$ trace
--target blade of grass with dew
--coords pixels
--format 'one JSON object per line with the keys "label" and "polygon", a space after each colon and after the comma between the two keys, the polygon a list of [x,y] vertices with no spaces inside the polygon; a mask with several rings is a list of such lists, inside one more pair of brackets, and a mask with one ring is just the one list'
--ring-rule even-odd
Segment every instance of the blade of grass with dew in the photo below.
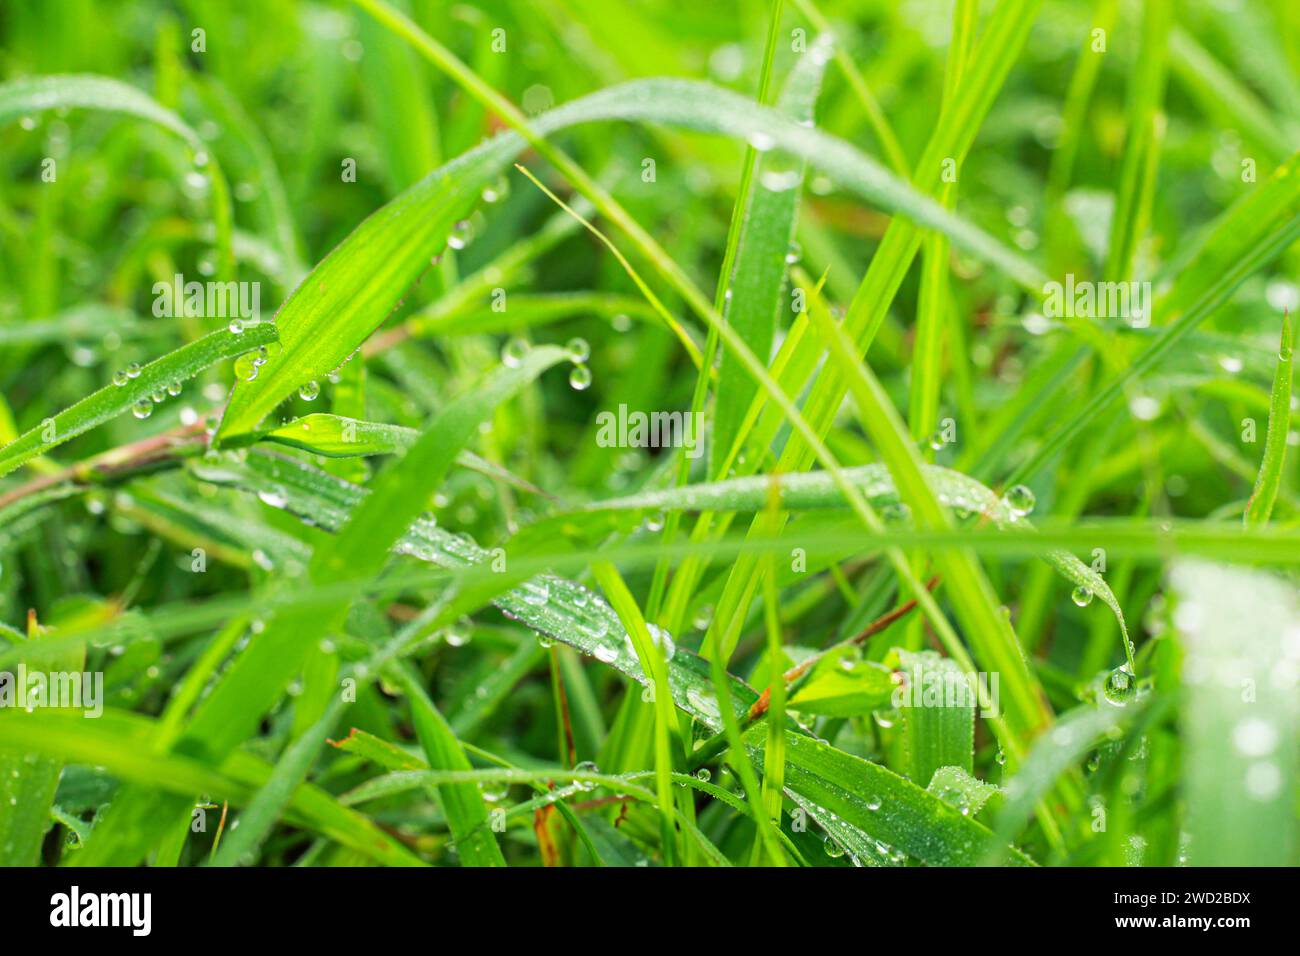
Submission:
{"label": "blade of grass with dew", "polygon": [[1184,559],[1169,569],[1169,581],[1176,598],[1174,628],[1185,653],[1182,666],[1184,692],[1179,719],[1184,743],[1183,778],[1189,863],[1198,866],[1292,866],[1300,841],[1295,813],[1297,750],[1297,725],[1300,719],[1296,689],[1297,662],[1300,658],[1300,612],[1293,583],[1264,572]]}
{"label": "blade of grass with dew", "polygon": [[1161,110],[1165,92],[1167,64],[1167,40],[1173,13],[1171,0],[1144,0],[1142,8],[1141,45],[1135,49],[1128,94],[1127,120],[1128,128],[1119,189],[1112,219],[1105,276],[1112,281],[1126,281],[1131,277],[1138,244],[1146,233],[1154,191],[1165,118]]}
{"label": "blade of grass with dew", "polygon": [[[628,650],[629,640],[615,611],[577,584],[550,576],[529,588],[529,584],[504,596],[496,602],[510,615],[534,629],[547,634],[608,665],[612,666],[643,685],[651,682],[635,655]],[[708,663],[684,648],[678,648],[668,664],[671,699],[681,709],[715,731],[721,729],[721,712]],[[457,552],[438,560],[466,561],[467,544],[439,528],[426,526],[418,532],[426,542],[446,539]],[[275,482],[286,499],[285,507],[292,511],[305,507],[305,499],[290,486],[288,467],[275,472]],[[757,699],[756,693],[732,677],[729,689],[730,699],[739,706],[738,719]],[[330,508],[322,508],[313,519],[328,527],[331,520]],[[811,816],[820,819],[816,798],[808,797]],[[343,483],[328,478],[328,487],[339,488]],[[749,742],[749,748],[762,747],[764,738],[760,736],[757,743]],[[479,562],[487,560],[487,553],[477,548]],[[536,597],[543,589],[548,599],[540,604]],[[422,551],[426,554],[434,553],[427,542]],[[835,820],[828,818],[827,826],[835,827]],[[296,472],[303,466],[291,465]]]}
{"label": "blade of grass with dew", "polygon": [[[10,752],[0,754],[0,866],[36,866],[40,860],[41,846],[50,822],[50,815],[64,762],[56,756],[34,753]],[[92,701],[99,694],[99,703],[102,707],[102,684],[96,692],[93,673],[83,671],[85,657],[84,648],[69,648],[50,655],[38,655],[27,664],[32,671],[50,674],[50,682],[44,691],[37,685],[28,688],[8,675],[11,692],[15,683],[19,683],[17,700],[9,705],[18,710],[28,706],[60,708],[65,697],[68,703]],[[31,614],[25,640],[39,645],[45,632]],[[94,717],[94,712],[83,707],[77,716]],[[25,673],[18,681],[26,681]]]}
{"label": "blade of grass with dew", "polygon": [[957,766],[941,766],[935,770],[926,789],[967,816],[976,816],[992,796],[1000,792],[998,788],[975,777],[967,770]]}
{"label": "blade of grass with dew", "polygon": [[277,328],[268,322],[248,325],[238,335],[225,329],[213,332],[131,372],[121,370],[114,382],[46,420],[0,449],[0,476],[7,474],[31,459],[143,403],[152,411],[154,405],[151,395],[166,394],[168,387],[187,381],[216,362],[273,344],[277,339]]}
{"label": "blade of grass with dew", "polygon": [[1291,414],[1294,336],[1288,312],[1283,318],[1278,354],[1270,396],[1270,409],[1264,450],[1255,485],[1243,516],[1246,527],[1255,527],[1268,522],[1281,485]]}
{"label": "blade of grass with dew", "polygon": [[955,766],[969,773],[973,771],[975,707],[978,695],[974,679],[964,674],[954,661],[931,651],[912,652],[899,648],[896,652],[905,683],[904,704],[899,710],[901,723],[901,741],[907,765],[907,776],[918,785],[928,786],[939,767]]}
{"label": "blade of grass with dew", "polygon": [[[439,787],[442,803],[462,864],[469,866],[504,866],[505,862],[492,830],[486,827],[488,816],[481,792],[474,783],[451,783]],[[432,769],[469,770],[471,765],[450,726],[439,712],[416,676],[407,666],[395,666],[391,672],[407,696],[415,729]]]}
{"label": "blade of grass with dew", "polygon": [[[941,167],[949,162],[958,163],[970,146],[979,125],[1024,43],[1041,2],[1037,0],[1001,4],[990,18],[970,62],[967,79],[937,125],[918,170],[917,187],[932,188],[940,181]],[[845,322],[861,353],[869,348],[920,244],[920,232],[911,221],[894,219],[850,305]],[[833,371],[816,379],[804,408],[816,438],[826,433],[845,396],[845,385]],[[735,608],[749,603],[756,571],[753,561],[741,558],[733,568],[719,607]],[[816,442],[789,441],[784,449],[776,470],[786,472],[803,470],[812,463]],[[759,533],[759,519],[755,519],[754,532]]]}
{"label": "blade of grass with dew", "polygon": [[[480,197],[480,190],[524,150],[524,138],[507,132],[433,172],[365,220],[307,276],[276,314],[282,349],[270,357],[254,380],[238,382],[216,436],[218,445],[228,435],[249,431],[299,386],[318,379],[342,365],[386,317],[404,292],[428,267],[429,261]],[[747,139],[765,137],[774,146],[807,160],[860,196],[948,234],[955,243],[998,266],[1031,288],[1041,288],[1041,275],[1035,267],[985,233],[913,189],[845,142],[792,122],[737,95],[704,83],[682,80],[644,80],[604,90],[568,104],[538,118],[534,126],[545,134],[580,124],[618,119],[660,122]]]}
{"label": "blade of grass with dew", "polygon": [[[314,584],[340,583],[379,574],[387,560],[389,547],[419,515],[428,496],[448,471],[455,455],[495,407],[568,355],[556,347],[535,348],[516,368],[504,368],[488,378],[481,388],[450,403],[405,455],[376,478],[373,494],[351,514],[336,536],[314,554],[307,575]],[[304,653],[314,646],[342,619],[350,602],[346,596],[323,605],[275,615],[199,707],[177,746],[179,751],[225,756],[255,729],[258,722],[302,664]],[[157,835],[146,828],[139,842],[109,851],[140,855]],[[142,812],[134,803],[120,811],[124,815]],[[93,839],[84,858],[95,861]]]}
{"label": "blade of grass with dew", "polygon": [[[886,845],[880,853],[901,852],[929,865],[977,865],[992,847],[999,847],[1015,865],[1033,865],[1027,855],[998,841],[990,830],[933,794],[882,767],[836,749],[813,738],[787,732],[787,783],[793,790]],[[750,732],[751,737],[764,731],[762,727]]]}
{"label": "blade of grass with dew", "polygon": [[[156,793],[159,788],[180,798],[185,820],[194,794],[204,793],[241,803],[270,778],[272,766],[247,753],[236,753],[218,768],[193,756],[155,752],[152,745],[154,722],[148,718],[108,708],[95,721],[46,708],[31,712],[0,710],[0,749],[24,753],[43,754],[70,764],[101,765],[120,778],[148,788],[145,793]],[[387,865],[422,865],[420,860],[363,816],[341,805],[334,797],[311,785],[302,785],[290,801],[289,819]],[[98,821],[86,848],[104,838],[104,820]],[[76,865],[85,864],[78,856]]]}
{"label": "blade of grass with dew", "polygon": [[654,723],[654,756],[657,797],[661,818],[661,839],[666,862],[670,865],[679,856],[673,821],[674,793],[671,778],[674,766],[672,742],[675,737],[677,718],[673,705],[668,668],[666,635],[660,634],[658,642],[652,636],[640,609],[616,568],[605,562],[595,562],[592,568],[596,580],[619,619],[631,642],[640,670],[649,676],[648,686],[653,689]]}
{"label": "blade of grass with dew", "polygon": [[[757,150],[752,139],[745,153],[745,167],[732,216],[716,308],[760,359],[767,360],[771,354],[806,164],[769,150]],[[757,385],[725,351],[719,361],[709,453],[710,473],[718,474],[717,463],[732,445],[742,415],[757,391]],[[825,66],[829,56],[829,38],[819,37],[795,64],[775,107],[794,121],[811,124]],[[780,25],[781,6],[779,2],[773,5],[771,29],[758,101],[766,104],[776,32]]]}
{"label": "blade of grass with dew", "polygon": [[[926,235],[923,241],[921,272],[912,360],[912,383],[908,419],[913,439],[928,442],[936,428],[942,385],[941,381],[945,316],[953,306],[948,281],[949,246],[945,236]],[[953,5],[951,37],[944,75],[943,98],[946,103],[953,98],[973,46],[978,10],[976,0],[957,0]],[[955,182],[946,182],[940,185],[938,199],[947,208],[954,208],[956,195]]]}

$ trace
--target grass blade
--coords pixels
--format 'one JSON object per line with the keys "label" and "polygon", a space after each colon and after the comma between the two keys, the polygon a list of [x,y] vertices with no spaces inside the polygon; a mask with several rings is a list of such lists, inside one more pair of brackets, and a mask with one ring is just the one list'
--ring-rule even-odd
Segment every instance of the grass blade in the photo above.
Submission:
{"label": "grass blade", "polygon": [[1244,516],[1245,527],[1255,527],[1268,522],[1281,485],[1291,413],[1292,377],[1294,338],[1289,313],[1283,319],[1277,360],[1270,397],[1270,409],[1264,451],[1254,489],[1248,501]]}

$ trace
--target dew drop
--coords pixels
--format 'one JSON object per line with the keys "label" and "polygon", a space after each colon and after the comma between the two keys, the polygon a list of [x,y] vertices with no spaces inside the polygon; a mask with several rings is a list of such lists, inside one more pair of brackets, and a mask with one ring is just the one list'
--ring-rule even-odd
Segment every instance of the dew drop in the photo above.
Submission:
{"label": "dew drop", "polygon": [[1004,498],[1005,503],[1015,517],[1023,517],[1032,512],[1036,504],[1036,498],[1033,492],[1026,486],[1019,483],[1008,490]]}
{"label": "dew drop", "polygon": [[565,347],[571,361],[575,363],[584,363],[589,357],[591,352],[589,343],[584,338],[576,337],[569,340]]}
{"label": "dew drop", "polygon": [[313,401],[320,395],[320,388],[319,383],[313,380],[301,385],[298,390],[298,394],[300,398],[306,401]]}
{"label": "dew drop", "polygon": [[581,364],[577,364],[571,369],[568,380],[571,387],[579,392],[589,388],[592,382],[592,374],[588,366]]}
{"label": "dew drop", "polygon": [[1075,606],[1084,607],[1090,604],[1094,596],[1093,592],[1088,588],[1081,585],[1074,588],[1071,594],[1071,598]]}
{"label": "dew drop", "polygon": [[531,350],[529,343],[520,337],[512,337],[505,344],[501,353],[501,358],[504,365],[511,368],[519,367]]}
{"label": "dew drop", "polygon": [[471,225],[468,220],[461,220],[456,224],[447,241],[447,245],[454,250],[463,250],[468,245],[472,238],[472,232]]}
{"label": "dew drop", "polygon": [[1124,706],[1134,698],[1136,691],[1136,682],[1133,674],[1124,665],[1114,670],[1107,676],[1104,689],[1104,695],[1107,701],[1118,706]]}
{"label": "dew drop", "polygon": [[149,418],[153,411],[153,403],[145,398],[136,402],[132,407],[132,413],[134,417],[141,420]]}
{"label": "dew drop", "polygon": [[548,583],[529,580],[525,582],[521,588],[525,602],[534,606],[544,606],[550,598],[550,589]]}
{"label": "dew drop", "polygon": [[239,380],[250,382],[257,378],[260,365],[255,353],[250,352],[239,356],[234,363],[234,373]]}
{"label": "dew drop", "polygon": [[242,321],[238,319],[232,319],[229,323],[228,328],[229,332],[236,335],[241,334],[244,330],[244,325]]}
{"label": "dew drop", "polygon": [[798,170],[790,169],[786,170],[768,170],[763,172],[760,177],[760,181],[763,187],[772,192],[784,192],[794,188],[799,184],[801,176]]}

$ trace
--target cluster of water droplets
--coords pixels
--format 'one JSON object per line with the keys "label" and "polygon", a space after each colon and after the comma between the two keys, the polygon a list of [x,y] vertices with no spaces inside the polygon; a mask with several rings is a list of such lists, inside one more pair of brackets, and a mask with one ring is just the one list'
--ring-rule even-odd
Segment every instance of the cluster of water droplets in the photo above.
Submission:
{"label": "cluster of water droplets", "polygon": [[234,370],[236,376],[240,381],[251,382],[257,378],[262,367],[269,361],[270,353],[268,346],[263,345],[251,351],[242,354],[235,359]]}
{"label": "cluster of water droplets", "polygon": [[[583,391],[591,386],[593,378],[587,362],[591,353],[590,345],[584,338],[574,337],[566,343],[565,350],[572,365],[568,379],[570,385],[574,390]],[[527,340],[518,336],[513,336],[505,342],[501,352],[502,363],[508,368],[517,368],[521,366],[531,351],[531,346]]]}
{"label": "cluster of water droplets", "polygon": [[[147,419],[152,415],[155,405],[161,404],[169,397],[179,396],[184,391],[180,381],[170,381],[155,386],[148,393],[133,404],[131,410],[134,417],[141,420]],[[112,384],[117,387],[124,387],[141,376],[143,370],[139,364],[133,362],[113,374]]]}

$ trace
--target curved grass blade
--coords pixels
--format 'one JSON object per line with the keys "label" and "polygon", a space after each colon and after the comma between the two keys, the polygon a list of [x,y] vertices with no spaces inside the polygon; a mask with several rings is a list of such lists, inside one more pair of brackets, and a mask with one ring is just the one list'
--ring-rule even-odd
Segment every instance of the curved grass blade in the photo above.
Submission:
{"label": "curved grass blade", "polygon": [[126,377],[122,385],[111,384],[90,395],[27,432],[0,450],[0,476],[7,474],[31,459],[127,411],[140,402],[150,403],[152,394],[165,391],[168,386],[185,381],[217,362],[275,342],[278,338],[275,326],[269,323],[257,323],[245,327],[241,333],[219,330],[186,345],[144,366],[132,377]]}
{"label": "curved grass blade", "polygon": [[[517,368],[502,368],[479,389],[448,404],[407,454],[380,474],[374,482],[374,493],[341,520],[339,532],[314,554],[306,574],[314,585],[362,583],[382,571],[392,545],[417,518],[429,497],[450,468],[456,452],[473,436],[479,424],[500,404],[547,369],[567,359],[567,353],[556,347],[535,348]],[[341,595],[315,605],[285,609],[273,615],[256,641],[251,643],[203,701],[175,748],[182,752],[196,752],[214,760],[225,757],[249,735],[303,664],[306,655],[333,629],[339,628],[355,594],[346,589]],[[87,862],[135,862],[159,837],[159,827],[168,817],[166,806],[160,811],[147,794],[138,801],[114,803],[108,812],[132,837],[125,845],[112,847],[92,856],[95,840],[87,847]]]}
{"label": "curved grass blade", "polygon": [[[435,171],[366,219],[305,278],[275,315],[284,349],[266,363],[256,380],[237,385],[216,439],[251,430],[280,402],[302,384],[324,377],[342,364],[384,320],[405,293],[416,282],[488,185],[523,151],[527,142],[520,135],[506,132]],[[994,264],[1030,288],[1042,288],[1043,277],[1035,267],[974,226],[919,193],[844,141],[791,121],[736,94],[696,81],[657,79],[631,82],[592,94],[539,117],[532,125],[546,135],[572,126],[616,119],[665,123],[760,142],[802,158],[865,199],[949,235],[958,246]]]}
{"label": "curved grass blade", "polygon": [[[778,494],[783,508],[790,511],[846,506],[843,494],[833,477],[823,472],[803,472],[780,476],[756,476],[640,493],[632,496],[595,502],[587,506],[587,512],[614,511],[661,511],[758,512],[764,508],[770,495]],[[921,474],[937,500],[960,516],[977,515],[1002,529],[1034,527],[1029,520],[1012,509],[1007,502],[977,480],[942,466],[920,465]],[[1127,644],[1128,634],[1122,607],[1103,577],[1070,552],[1052,548],[1042,558],[1073,584],[1100,598],[1114,614]],[[887,466],[882,463],[843,469],[844,477],[859,489],[872,508],[889,513],[905,502]],[[568,520],[559,515],[554,522]]]}

